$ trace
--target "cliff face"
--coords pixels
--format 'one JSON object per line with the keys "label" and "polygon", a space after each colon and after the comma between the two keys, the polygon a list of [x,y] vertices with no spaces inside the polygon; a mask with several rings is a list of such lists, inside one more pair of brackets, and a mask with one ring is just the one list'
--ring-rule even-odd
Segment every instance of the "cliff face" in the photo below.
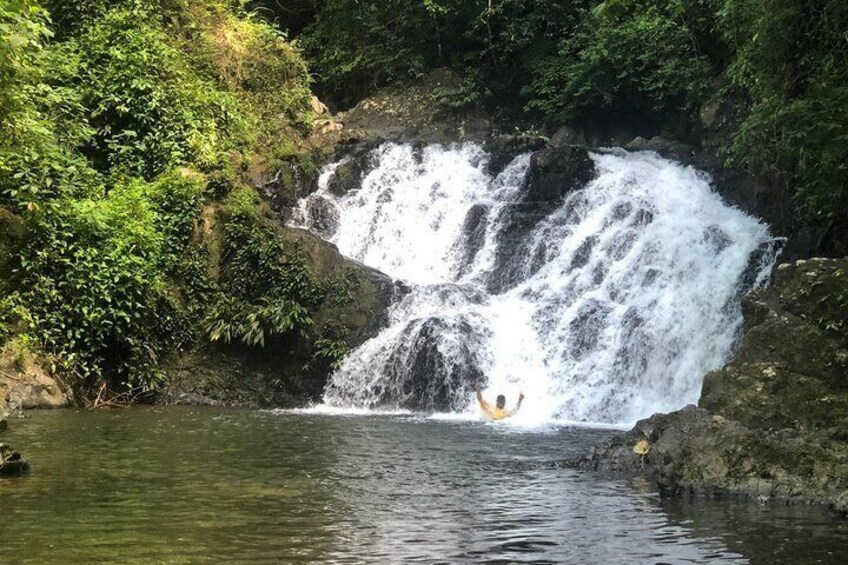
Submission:
{"label": "cliff face", "polygon": [[617,437],[572,464],[584,469],[627,474],[646,474],[667,491],[688,490],[828,504],[844,512],[848,510],[848,321],[848,259],[815,259],[778,266],[773,286],[751,292],[744,300],[745,332],[737,352],[725,367],[706,376],[699,407],[690,406],[682,410],[641,420],[630,432]]}

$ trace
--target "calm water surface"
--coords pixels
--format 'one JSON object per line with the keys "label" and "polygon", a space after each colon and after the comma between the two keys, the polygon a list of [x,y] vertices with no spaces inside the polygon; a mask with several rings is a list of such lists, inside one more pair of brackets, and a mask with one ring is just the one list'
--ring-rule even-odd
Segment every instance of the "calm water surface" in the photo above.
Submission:
{"label": "calm water surface", "polygon": [[610,431],[556,427],[522,431],[500,424],[436,420],[411,416],[350,416],[197,408],[139,408],[121,412],[31,411],[24,420],[14,420],[2,440],[24,448],[34,470],[23,478],[0,480],[0,562],[5,563],[544,563],[848,563],[848,524],[816,508],[705,501],[664,501],[643,481],[612,481],[556,467],[553,462],[579,453],[608,436]]}

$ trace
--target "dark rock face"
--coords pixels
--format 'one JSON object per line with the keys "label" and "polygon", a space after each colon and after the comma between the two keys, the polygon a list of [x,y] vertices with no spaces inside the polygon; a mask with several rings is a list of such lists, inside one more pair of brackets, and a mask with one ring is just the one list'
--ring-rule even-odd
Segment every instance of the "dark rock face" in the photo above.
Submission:
{"label": "dark rock face", "polygon": [[254,179],[253,184],[273,209],[278,210],[283,210],[295,205],[298,199],[309,194],[317,189],[317,174],[313,171],[307,171],[297,162],[285,162],[272,176],[259,175]]}
{"label": "dark rock face", "polygon": [[773,287],[752,291],[743,301],[745,332],[738,351],[726,366],[705,376],[699,409],[692,406],[673,413],[656,415],[641,421],[630,432],[617,437],[585,457],[571,463],[582,469],[615,473],[647,475],[668,492],[687,490],[828,504],[841,511],[848,511],[848,308],[848,260],[813,259],[779,266]]}
{"label": "dark rock face", "polygon": [[493,270],[487,285],[490,292],[503,292],[537,271],[543,264],[543,248],[532,249],[534,243],[529,235],[538,224],[560,205],[567,194],[586,185],[594,176],[594,164],[585,148],[566,146],[543,149],[534,153],[531,158],[526,187],[519,201],[503,210],[508,222],[502,232]]}
{"label": "dark rock face", "polygon": [[538,151],[543,149],[548,146],[544,138],[524,135],[495,135],[484,144],[484,148],[490,156],[487,170],[490,175],[495,176],[502,172],[509,163],[518,156],[525,153]]}
{"label": "dark rock face", "polygon": [[363,179],[376,164],[373,155],[373,151],[383,140],[374,141],[343,147],[334,155],[334,161],[342,160],[329,180],[328,189],[333,195],[342,196],[352,190],[360,188]]}
{"label": "dark rock face", "polygon": [[524,198],[524,202],[535,202],[553,205],[560,203],[564,196],[570,191],[583,186],[591,180],[594,173],[594,164],[585,148],[569,146],[547,148],[536,152],[532,155],[528,177],[528,189]]}
{"label": "dark rock face", "polygon": [[[479,340],[475,338],[476,331],[465,320],[452,325],[439,318],[431,318],[419,325],[412,338],[409,351],[397,351],[395,362],[391,364],[399,369],[397,377],[403,384],[403,398],[400,403],[400,407],[413,410],[432,411],[449,411],[463,409],[466,397],[465,392],[470,391],[476,382],[484,379],[484,375],[479,368],[478,351],[475,347]],[[446,334],[458,334],[468,339],[463,339],[459,356],[460,361],[451,363],[439,350],[440,338]]]}

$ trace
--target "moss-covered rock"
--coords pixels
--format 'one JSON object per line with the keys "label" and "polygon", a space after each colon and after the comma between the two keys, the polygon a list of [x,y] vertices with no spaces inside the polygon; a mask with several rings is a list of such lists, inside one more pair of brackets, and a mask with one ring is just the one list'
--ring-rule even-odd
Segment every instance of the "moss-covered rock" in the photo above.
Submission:
{"label": "moss-covered rock", "polygon": [[455,108],[442,100],[462,88],[462,78],[448,69],[439,69],[431,72],[409,87],[403,88],[387,88],[360,102],[351,110],[339,116],[349,137],[364,139],[379,138],[398,141],[421,141],[435,143],[445,143],[461,141],[483,141],[490,136],[492,129],[491,119],[477,106],[466,108]]}
{"label": "moss-covered rock", "polygon": [[[667,491],[687,490],[728,493],[796,501],[826,503],[842,511],[848,511],[848,336],[845,325],[848,321],[848,259],[815,259],[778,266],[773,287],[754,291],[744,298],[745,333],[736,354],[724,368],[706,375],[699,406],[642,420],[631,431],[596,449],[593,453],[573,463],[582,468],[618,473],[645,473]],[[648,441],[648,452],[641,456],[632,450],[640,440]]]}
{"label": "moss-covered rock", "polygon": [[[319,399],[336,358],[331,355],[357,346],[376,333],[396,290],[394,281],[380,272],[343,257],[334,246],[307,231],[283,226],[266,204],[258,204],[258,212],[265,227],[285,242],[283,254],[294,251],[303,257],[319,300],[310,307],[310,324],[296,332],[268,336],[262,345],[247,345],[243,343],[211,343],[203,338],[196,346],[172,356],[162,368],[166,377],[159,399],[165,403],[242,405],[263,406],[300,406]],[[224,251],[228,213],[221,205],[205,208],[196,235],[197,243],[204,246],[208,257],[208,273],[212,279],[221,281],[230,275],[231,267]],[[281,255],[281,263],[292,259]]]}

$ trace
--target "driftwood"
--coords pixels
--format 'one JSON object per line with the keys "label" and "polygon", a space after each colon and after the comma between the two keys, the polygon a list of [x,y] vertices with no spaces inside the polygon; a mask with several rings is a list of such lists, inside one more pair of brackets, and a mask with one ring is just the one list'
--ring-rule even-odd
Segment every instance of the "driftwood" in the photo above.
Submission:
{"label": "driftwood", "polygon": [[100,409],[124,409],[133,405],[136,401],[145,391],[139,388],[132,389],[115,395],[110,398],[107,397],[108,393],[107,383],[103,383],[100,388],[93,402],[88,407],[89,411]]}

